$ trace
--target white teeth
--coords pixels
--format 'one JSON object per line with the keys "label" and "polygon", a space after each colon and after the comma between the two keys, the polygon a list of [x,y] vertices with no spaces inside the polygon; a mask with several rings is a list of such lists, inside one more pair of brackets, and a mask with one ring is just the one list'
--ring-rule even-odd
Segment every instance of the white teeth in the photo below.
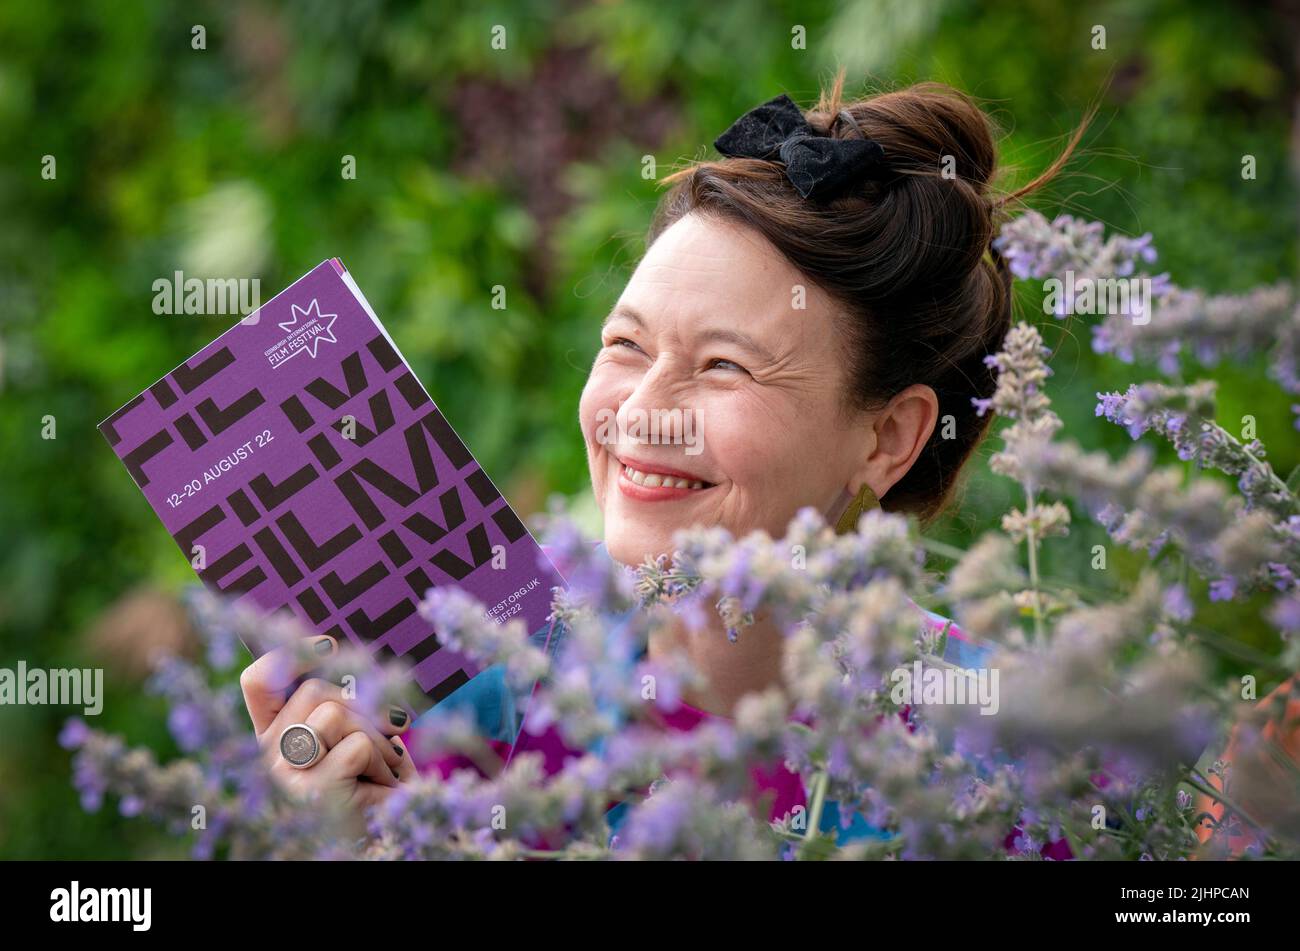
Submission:
{"label": "white teeth", "polygon": [[702,489],[705,485],[702,480],[693,480],[656,473],[648,473],[635,469],[628,465],[624,465],[624,476],[636,484],[651,487]]}

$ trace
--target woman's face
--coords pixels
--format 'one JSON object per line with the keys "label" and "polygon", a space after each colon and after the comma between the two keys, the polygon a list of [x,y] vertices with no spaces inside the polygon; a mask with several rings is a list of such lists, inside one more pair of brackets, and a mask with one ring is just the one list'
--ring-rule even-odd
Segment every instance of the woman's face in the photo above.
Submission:
{"label": "woman's face", "polygon": [[672,550],[673,531],[693,525],[722,526],[738,537],[758,528],[780,538],[797,509],[810,505],[827,514],[843,504],[845,491],[859,484],[875,439],[869,415],[842,413],[846,368],[830,298],[811,284],[758,233],[725,220],[691,213],[668,228],[648,250],[601,330],[602,343],[580,401],[580,414],[595,497],[604,517],[605,545],[613,558],[629,565]]}

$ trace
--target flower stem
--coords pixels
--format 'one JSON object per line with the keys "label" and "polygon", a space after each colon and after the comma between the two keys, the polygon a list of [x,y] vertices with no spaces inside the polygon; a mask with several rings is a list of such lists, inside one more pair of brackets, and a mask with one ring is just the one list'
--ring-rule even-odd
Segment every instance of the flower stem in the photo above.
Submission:
{"label": "flower stem", "polygon": [[1033,523],[1033,515],[1035,508],[1033,488],[1026,484],[1025,488],[1027,504],[1026,509],[1026,538],[1028,553],[1028,568],[1030,584],[1033,596],[1033,609],[1035,642],[1041,644],[1044,640],[1044,628],[1037,552],[1038,541],[1035,534]]}
{"label": "flower stem", "polygon": [[807,851],[809,844],[820,836],[820,824],[828,783],[828,772],[824,769],[819,769],[815,774],[812,781],[812,795],[809,810],[809,827],[805,840],[803,851]]}
{"label": "flower stem", "polygon": [[1201,782],[1191,768],[1186,768],[1183,774],[1184,781],[1195,789],[1223,804],[1225,808],[1238,815],[1248,824],[1259,830],[1265,842],[1270,842],[1267,830],[1264,825],[1253,817],[1225,793],[1212,787],[1210,784]]}

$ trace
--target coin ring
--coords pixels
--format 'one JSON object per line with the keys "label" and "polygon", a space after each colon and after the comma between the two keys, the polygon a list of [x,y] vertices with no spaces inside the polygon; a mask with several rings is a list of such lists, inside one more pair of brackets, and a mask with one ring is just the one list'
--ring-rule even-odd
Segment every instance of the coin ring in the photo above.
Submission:
{"label": "coin ring", "polygon": [[325,746],[318,732],[308,724],[298,723],[290,725],[283,730],[279,739],[279,747],[281,755],[293,768],[306,769],[316,764],[324,756]]}

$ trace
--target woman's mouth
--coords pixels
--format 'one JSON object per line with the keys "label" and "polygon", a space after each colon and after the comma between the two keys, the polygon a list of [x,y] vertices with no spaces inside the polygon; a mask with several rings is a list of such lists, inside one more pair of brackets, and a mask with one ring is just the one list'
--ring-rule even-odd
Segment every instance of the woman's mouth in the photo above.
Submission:
{"label": "woman's mouth", "polygon": [[638,461],[634,465],[630,461],[614,457],[620,466],[618,485],[623,495],[636,501],[665,501],[687,497],[712,488],[716,484],[678,470]]}

